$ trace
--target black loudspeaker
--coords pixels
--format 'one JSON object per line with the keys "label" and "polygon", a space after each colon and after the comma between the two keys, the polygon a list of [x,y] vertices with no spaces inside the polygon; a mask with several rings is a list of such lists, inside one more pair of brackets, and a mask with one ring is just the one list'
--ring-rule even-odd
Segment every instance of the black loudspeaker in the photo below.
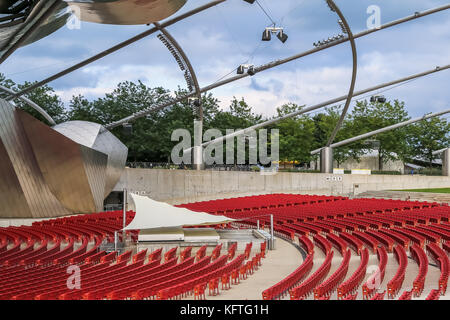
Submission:
{"label": "black loudspeaker", "polygon": [[279,40],[283,43],[285,43],[286,42],[288,38],[287,34],[281,31],[280,31],[277,36]]}
{"label": "black loudspeaker", "polygon": [[127,123],[123,125],[123,133],[128,136],[132,135],[133,131],[133,129],[132,125]]}
{"label": "black loudspeaker", "polygon": [[271,32],[269,30],[265,30],[263,33],[262,37],[262,41],[271,41]]}

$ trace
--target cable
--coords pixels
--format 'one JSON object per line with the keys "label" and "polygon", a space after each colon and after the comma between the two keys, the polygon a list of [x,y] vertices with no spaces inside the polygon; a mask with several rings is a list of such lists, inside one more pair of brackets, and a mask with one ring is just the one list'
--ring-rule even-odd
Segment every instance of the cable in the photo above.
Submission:
{"label": "cable", "polygon": [[418,80],[420,78],[415,78],[417,79],[412,79],[407,81],[403,83],[398,84],[391,87],[389,87],[385,89],[377,91],[374,93],[364,96],[357,98],[352,99],[353,102],[357,102],[364,99],[368,98],[372,96],[386,92],[392,90],[396,88],[407,84],[414,81]]}
{"label": "cable", "polygon": [[[245,61],[240,64],[247,64],[251,61],[252,61],[256,53],[260,48],[262,46],[262,42],[259,42],[259,43],[252,53],[250,54],[249,58]],[[237,71],[238,68],[235,68],[228,73],[217,80],[212,84],[214,84],[220,81]],[[267,46],[266,47],[267,49]]]}
{"label": "cable", "polygon": [[261,9],[269,19],[275,27],[276,23],[275,22],[263,7],[259,2],[260,1],[256,0],[256,2]]}

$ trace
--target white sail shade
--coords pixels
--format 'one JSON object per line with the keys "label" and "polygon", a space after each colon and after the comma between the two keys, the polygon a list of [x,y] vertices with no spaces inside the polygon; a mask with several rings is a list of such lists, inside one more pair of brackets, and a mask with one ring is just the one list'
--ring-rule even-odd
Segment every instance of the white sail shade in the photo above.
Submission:
{"label": "white sail shade", "polygon": [[235,220],[223,216],[213,215],[205,213],[192,211],[184,208],[175,207],[166,203],[153,200],[147,197],[134,194],[130,194],[135,206],[136,215],[130,224],[123,230],[137,230],[163,228],[189,226],[204,225],[210,225],[227,223]]}

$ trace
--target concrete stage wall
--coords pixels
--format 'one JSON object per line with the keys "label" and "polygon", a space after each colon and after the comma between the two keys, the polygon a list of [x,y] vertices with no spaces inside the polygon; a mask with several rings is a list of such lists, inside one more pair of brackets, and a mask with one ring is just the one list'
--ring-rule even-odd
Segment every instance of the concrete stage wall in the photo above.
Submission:
{"label": "concrete stage wall", "polygon": [[222,198],[280,192],[287,193],[336,195],[353,196],[367,191],[401,189],[432,188],[450,187],[450,177],[439,176],[435,177],[414,175],[342,175],[307,173],[279,173],[275,175],[262,175],[256,172],[220,171],[200,171],[126,168],[114,190],[115,191],[122,191],[124,187],[131,191],[146,195],[156,200],[161,200],[169,203],[176,204]]}

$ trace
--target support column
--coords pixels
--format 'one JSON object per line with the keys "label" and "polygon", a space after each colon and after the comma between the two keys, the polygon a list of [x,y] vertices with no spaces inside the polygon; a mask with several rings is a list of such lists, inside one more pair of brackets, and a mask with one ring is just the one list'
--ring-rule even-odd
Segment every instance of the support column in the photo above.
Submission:
{"label": "support column", "polygon": [[[125,187],[123,190],[123,228],[124,230],[125,229],[126,225],[126,219],[127,201],[127,190]],[[126,232],[127,231],[123,230],[122,233],[122,240],[125,245],[126,239]]]}
{"label": "support column", "polygon": [[271,214],[270,217],[270,221],[271,225],[270,230],[270,235],[271,237],[269,245],[269,250],[275,250],[274,232],[274,227],[273,214]]}
{"label": "support column", "polygon": [[323,147],[325,148],[321,149],[320,156],[320,165],[321,173],[333,173],[333,148],[329,147]]}
{"label": "support column", "polygon": [[445,150],[444,150],[441,157],[442,157],[442,175],[450,177],[450,148],[449,148]]}
{"label": "support column", "polygon": [[202,143],[203,133],[203,121],[196,120],[195,122],[194,120],[194,139],[193,158],[194,170],[203,170],[204,168],[203,151]]}

